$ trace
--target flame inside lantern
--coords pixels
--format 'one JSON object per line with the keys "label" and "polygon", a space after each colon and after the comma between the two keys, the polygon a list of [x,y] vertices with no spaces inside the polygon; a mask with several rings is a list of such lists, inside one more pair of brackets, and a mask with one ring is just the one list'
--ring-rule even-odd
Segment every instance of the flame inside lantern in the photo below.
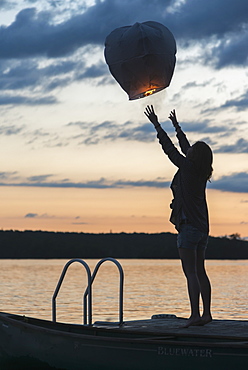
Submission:
{"label": "flame inside lantern", "polygon": [[130,100],[134,100],[149,96],[154,94],[155,93],[156,93],[164,89],[164,87],[160,88],[150,88],[147,90],[130,98]]}

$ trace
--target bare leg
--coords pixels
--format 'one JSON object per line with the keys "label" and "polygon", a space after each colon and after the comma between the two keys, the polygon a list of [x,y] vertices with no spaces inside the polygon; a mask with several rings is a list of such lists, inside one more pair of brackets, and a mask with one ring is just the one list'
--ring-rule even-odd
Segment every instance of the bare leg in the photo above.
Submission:
{"label": "bare leg", "polygon": [[202,326],[212,321],[211,310],[211,287],[210,282],[205,269],[205,250],[198,250],[197,253],[197,273],[200,285],[200,290],[203,303],[203,304]]}
{"label": "bare leg", "polygon": [[193,325],[199,325],[201,322],[201,318],[199,308],[199,300],[201,289],[199,280],[197,274],[197,256],[196,251],[189,249],[179,248],[179,255],[181,259],[182,267],[187,280],[188,293],[191,307],[191,315],[185,327]]}

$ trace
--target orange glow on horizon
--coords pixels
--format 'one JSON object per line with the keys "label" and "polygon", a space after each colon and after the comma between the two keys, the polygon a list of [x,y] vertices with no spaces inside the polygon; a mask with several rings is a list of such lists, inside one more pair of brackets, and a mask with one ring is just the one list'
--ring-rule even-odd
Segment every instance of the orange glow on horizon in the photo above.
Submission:
{"label": "orange glow on horizon", "polygon": [[[170,189],[146,188],[102,189],[78,189],[48,188],[2,187],[0,195],[1,206],[0,213],[0,226],[2,230],[37,230],[63,232],[107,233],[111,232],[116,233],[122,232],[131,233],[135,232],[152,233],[170,232],[176,233],[174,226],[169,222],[170,212],[171,193]],[[210,236],[222,236],[238,233],[243,237],[248,237],[247,224],[248,218],[245,194],[222,192],[208,189],[207,193],[210,217]]]}

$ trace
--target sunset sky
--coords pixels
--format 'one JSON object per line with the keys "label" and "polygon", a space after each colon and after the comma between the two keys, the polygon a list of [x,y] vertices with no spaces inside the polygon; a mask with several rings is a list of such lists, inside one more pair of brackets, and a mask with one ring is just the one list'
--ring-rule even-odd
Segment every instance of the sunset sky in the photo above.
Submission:
{"label": "sunset sky", "polygon": [[[205,140],[214,150],[214,175],[207,189],[210,217],[210,236],[220,236],[239,232],[244,239],[248,236],[248,0],[97,0],[93,1],[73,0],[0,0],[0,123],[1,157],[0,182],[0,225],[1,229],[91,232],[175,232],[174,226],[169,223],[171,192],[169,186],[176,169],[163,153],[156,137],[156,132],[143,113],[147,104],[153,104],[163,127],[176,144],[176,138],[168,116],[172,109],[176,109],[179,122],[192,144],[197,140]],[[104,44],[106,36],[115,28],[146,21],[157,21],[168,27],[175,37],[177,44],[177,61],[170,87],[152,96],[129,102],[128,97],[111,75],[104,59]]]}

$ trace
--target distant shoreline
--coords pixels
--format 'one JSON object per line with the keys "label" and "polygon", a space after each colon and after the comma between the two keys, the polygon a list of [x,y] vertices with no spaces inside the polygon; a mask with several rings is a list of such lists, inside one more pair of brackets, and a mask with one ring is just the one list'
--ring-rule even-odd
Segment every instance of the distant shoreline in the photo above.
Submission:
{"label": "distant shoreline", "polygon": [[[111,257],[115,258],[138,259],[179,259],[176,244],[176,239],[177,235],[169,232],[148,234],[149,233],[101,233],[97,234],[93,233],[59,232],[35,231],[0,230],[0,259],[59,259],[82,258],[89,259]],[[210,237],[206,255],[206,259],[248,259],[248,241],[237,239],[230,239],[226,237]]]}

